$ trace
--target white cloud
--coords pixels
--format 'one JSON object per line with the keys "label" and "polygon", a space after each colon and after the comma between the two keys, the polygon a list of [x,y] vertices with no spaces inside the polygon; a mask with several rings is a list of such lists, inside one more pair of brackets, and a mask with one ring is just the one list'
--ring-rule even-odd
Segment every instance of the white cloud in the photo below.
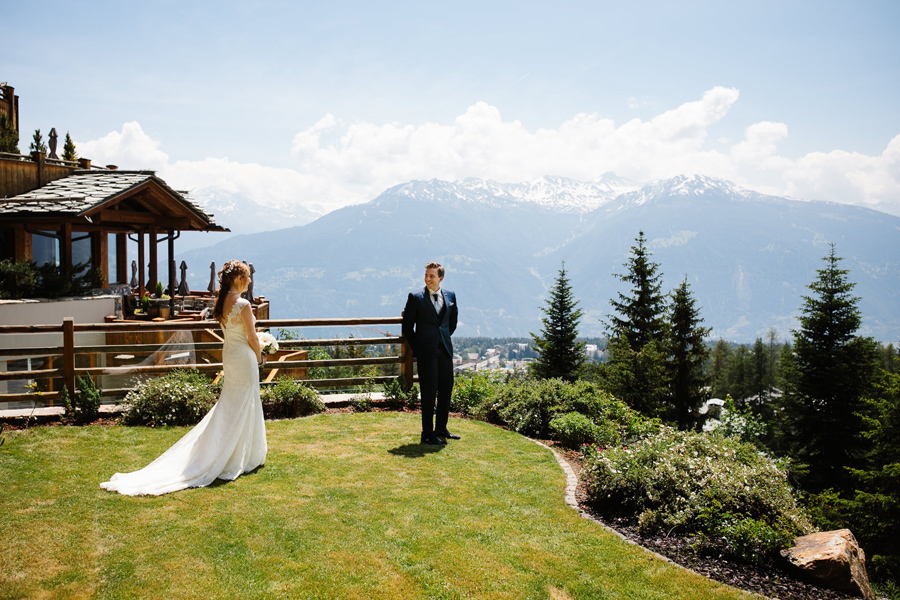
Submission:
{"label": "white cloud", "polygon": [[773,194],[865,205],[900,215],[900,136],[893,139],[880,157],[835,150],[791,158],[780,155],[778,144],[788,136],[787,124],[767,121],[747,125],[743,139],[728,147],[721,139],[709,140],[709,128],[728,117],[729,109],[739,100],[739,90],[719,86],[705,92],[699,100],[688,102],[648,120],[635,119],[620,124],[596,114],[579,113],[555,128],[529,130],[522,122],[504,120],[499,109],[484,102],[476,102],[449,124],[429,122],[423,124],[346,122],[329,113],[293,138],[291,149],[294,168],[275,168],[218,158],[172,162],[136,123],[126,123],[122,130],[95,141],[78,144],[80,153],[98,164],[114,163],[124,168],[149,168],[157,170],[172,185],[208,197],[218,192],[244,196],[260,204],[288,210],[298,205],[317,214],[371,199],[389,187],[414,179],[462,179],[476,176],[506,182],[526,181],[545,175],[559,175],[588,181],[610,171],[640,182],[696,173],[727,179],[745,187]]}
{"label": "white cloud", "polygon": [[154,140],[145,133],[138,122],[130,122],[124,124],[121,132],[112,132],[100,139],[77,144],[79,155],[92,159],[92,164],[99,166],[114,164],[126,169],[139,170],[161,170],[168,162],[168,155],[159,150],[160,142]]}

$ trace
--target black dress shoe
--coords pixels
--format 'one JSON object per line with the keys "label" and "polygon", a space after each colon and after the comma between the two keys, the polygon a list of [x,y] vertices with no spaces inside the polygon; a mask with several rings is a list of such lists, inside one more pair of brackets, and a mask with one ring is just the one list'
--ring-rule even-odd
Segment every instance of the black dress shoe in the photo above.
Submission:
{"label": "black dress shoe", "polygon": [[454,440],[458,440],[461,439],[460,436],[452,434],[448,431],[444,430],[446,431],[440,432],[438,432],[435,434],[441,437]]}
{"label": "black dress shoe", "polygon": [[447,442],[433,434],[430,435],[422,434],[421,439],[421,444],[430,445],[446,445]]}

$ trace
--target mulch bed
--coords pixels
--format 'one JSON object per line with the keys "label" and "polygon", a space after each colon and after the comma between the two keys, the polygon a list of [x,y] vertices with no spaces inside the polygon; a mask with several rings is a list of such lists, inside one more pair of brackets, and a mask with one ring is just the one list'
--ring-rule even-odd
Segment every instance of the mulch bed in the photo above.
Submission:
{"label": "mulch bed", "polygon": [[659,535],[648,536],[641,533],[636,524],[625,519],[607,519],[589,504],[587,493],[580,475],[583,465],[583,458],[580,452],[563,449],[551,441],[541,441],[563,455],[575,472],[579,482],[576,492],[576,499],[581,510],[593,519],[638,545],[661,555],[677,564],[718,582],[777,600],[847,600],[854,597],[837,591],[820,587],[798,579],[775,563],[757,565],[735,562],[713,552],[699,553],[691,547],[696,540],[690,538]]}

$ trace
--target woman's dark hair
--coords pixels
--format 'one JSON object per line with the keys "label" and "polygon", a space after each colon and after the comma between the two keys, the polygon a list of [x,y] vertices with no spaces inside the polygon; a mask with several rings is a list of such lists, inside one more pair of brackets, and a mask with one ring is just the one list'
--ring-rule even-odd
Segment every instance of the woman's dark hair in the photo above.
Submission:
{"label": "woman's dark hair", "polygon": [[214,319],[221,323],[224,317],[223,312],[226,296],[230,292],[234,282],[237,278],[244,276],[249,278],[250,274],[249,267],[243,263],[237,260],[228,260],[218,274],[220,287],[212,315]]}

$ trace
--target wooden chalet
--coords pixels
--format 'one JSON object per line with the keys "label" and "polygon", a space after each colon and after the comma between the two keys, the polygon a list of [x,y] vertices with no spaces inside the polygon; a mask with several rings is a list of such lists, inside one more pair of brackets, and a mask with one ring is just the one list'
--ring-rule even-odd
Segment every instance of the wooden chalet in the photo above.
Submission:
{"label": "wooden chalet", "polygon": [[[190,199],[186,192],[174,190],[152,171],[124,171],[114,167],[96,168],[83,159],[77,163],[49,159],[36,151],[29,157],[0,153],[0,259],[35,260],[34,253],[37,238],[54,240],[59,264],[71,267],[73,262],[73,244],[80,242],[89,252],[80,251],[79,257],[88,254],[92,265],[101,269],[105,285],[129,283],[127,244],[128,236],[137,243],[136,273],[131,273],[132,284],[137,283],[138,297],[143,295],[145,285],[155,286],[160,280],[173,297],[176,289],[174,241],[182,231],[230,231],[215,223],[213,217]],[[157,274],[158,244],[166,242],[168,273]]]}

